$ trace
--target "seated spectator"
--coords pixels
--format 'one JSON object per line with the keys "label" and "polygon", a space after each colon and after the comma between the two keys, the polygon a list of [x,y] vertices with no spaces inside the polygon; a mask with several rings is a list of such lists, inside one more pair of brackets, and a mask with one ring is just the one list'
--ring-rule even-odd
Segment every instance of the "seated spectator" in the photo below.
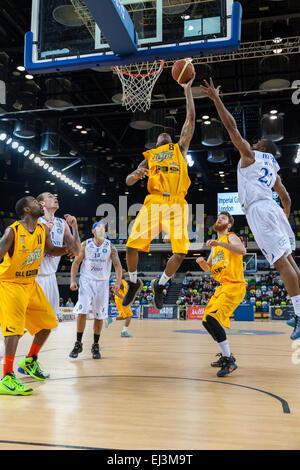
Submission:
{"label": "seated spectator", "polygon": [[65,305],[67,307],[73,308],[74,306],[74,304],[71,298],[69,296],[68,300]]}

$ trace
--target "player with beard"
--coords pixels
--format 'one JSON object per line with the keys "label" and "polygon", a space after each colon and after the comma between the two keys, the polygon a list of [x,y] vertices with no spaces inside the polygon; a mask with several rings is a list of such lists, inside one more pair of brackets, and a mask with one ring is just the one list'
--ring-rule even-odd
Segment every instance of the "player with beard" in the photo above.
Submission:
{"label": "player with beard", "polygon": [[20,220],[14,223],[8,227],[0,241],[0,259],[4,261],[0,265],[0,322],[5,344],[3,378],[0,382],[0,394],[17,395],[29,395],[34,391],[15,377],[13,366],[19,340],[23,335],[25,327],[34,338],[28,356],[19,362],[20,367],[36,380],[44,381],[45,377],[37,360],[38,354],[48,337],[51,330],[57,326],[56,316],[42,289],[35,280],[45,251],[52,256],[60,256],[66,254],[73,254],[71,246],[56,247],[52,243],[48,228],[37,221],[44,213],[43,209],[35,198],[28,196],[17,201],[15,208],[16,213]]}
{"label": "player with beard", "polygon": [[203,257],[199,257],[196,261],[204,271],[211,272],[215,280],[221,284],[216,290],[206,307],[203,319],[203,325],[211,336],[216,341],[221,352],[219,360],[211,364],[212,367],[221,367],[216,376],[221,377],[228,375],[238,368],[234,358],[231,353],[229,345],[224,328],[230,328],[230,317],[245,297],[246,289],[243,272],[243,257],[246,253],[246,250],[240,239],[230,230],[234,223],[234,220],[230,213],[224,211],[219,214],[216,222],[213,227],[218,236],[217,240],[208,240],[206,244],[213,248],[207,262]]}
{"label": "player with beard", "polygon": [[170,135],[166,133],[159,134],[155,148],[144,152],[144,159],[135,171],[126,177],[126,185],[131,186],[148,176],[148,183],[147,188],[150,194],[146,198],[143,206],[136,218],[126,245],[126,258],[129,277],[127,292],[123,301],[123,306],[128,308],[133,302],[136,295],[142,288],[143,284],[141,280],[137,279],[138,251],[149,252],[151,241],[157,237],[163,229],[170,238],[173,254],[166,265],[165,270],[159,279],[153,280],[151,284],[154,295],[154,306],[161,310],[163,306],[163,292],[168,281],[177,271],[189,249],[189,240],[187,228],[188,222],[188,205],[185,199],[188,189],[191,183],[188,174],[187,159],[186,159],[190,143],[193,136],[195,125],[195,113],[194,102],[191,87],[195,77],[195,74],[188,83],[180,85],[184,88],[186,99],[186,119],[181,132],[179,143],[173,143]]}

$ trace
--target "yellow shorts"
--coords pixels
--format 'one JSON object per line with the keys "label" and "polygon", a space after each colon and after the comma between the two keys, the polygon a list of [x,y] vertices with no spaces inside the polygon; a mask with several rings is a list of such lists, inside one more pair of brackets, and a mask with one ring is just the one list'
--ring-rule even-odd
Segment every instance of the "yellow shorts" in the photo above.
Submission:
{"label": "yellow shorts", "polygon": [[26,284],[15,283],[8,281],[0,281],[0,321],[3,337],[17,335],[23,336],[25,327],[32,336],[44,329],[54,329],[58,325],[55,314],[43,291],[37,282]]}
{"label": "yellow shorts", "polygon": [[204,312],[203,321],[205,321],[207,314],[213,317],[226,328],[230,328],[230,317],[245,297],[246,292],[246,288],[244,283],[227,283],[218,287],[214,294],[207,305]]}
{"label": "yellow shorts", "polygon": [[149,252],[151,241],[157,237],[162,230],[167,233],[170,239],[173,253],[180,253],[187,254],[190,244],[188,236],[188,226],[189,208],[185,198],[178,196],[165,197],[161,195],[150,194],[145,199],[144,204],[137,216],[133,225],[131,233],[126,245],[128,247],[135,248],[141,251]]}
{"label": "yellow shorts", "polygon": [[131,307],[125,307],[122,305],[123,299],[119,299],[121,298],[115,296],[115,303],[120,317],[125,319],[131,317],[133,314]]}

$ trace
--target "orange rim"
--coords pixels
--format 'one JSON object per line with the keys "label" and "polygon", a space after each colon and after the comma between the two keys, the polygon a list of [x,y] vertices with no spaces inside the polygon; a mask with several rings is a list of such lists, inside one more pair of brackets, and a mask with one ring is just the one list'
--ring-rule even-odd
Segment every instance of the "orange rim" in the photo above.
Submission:
{"label": "orange rim", "polygon": [[165,62],[164,60],[160,60],[161,65],[159,69],[155,71],[149,73],[141,74],[136,74],[121,70],[120,67],[116,66],[113,67],[118,70],[118,71],[124,75],[135,77],[143,77],[150,76],[154,75],[158,73],[164,68]]}

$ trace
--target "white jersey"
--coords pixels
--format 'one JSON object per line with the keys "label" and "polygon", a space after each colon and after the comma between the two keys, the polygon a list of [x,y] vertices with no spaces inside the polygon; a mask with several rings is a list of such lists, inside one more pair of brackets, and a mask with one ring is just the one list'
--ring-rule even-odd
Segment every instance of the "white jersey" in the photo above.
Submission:
{"label": "white jersey", "polygon": [[[54,217],[52,230],[50,232],[51,241],[54,246],[59,247],[63,246],[64,235],[65,229],[65,224],[64,219]],[[59,256],[51,256],[45,252],[40,267],[39,272],[39,276],[44,276],[56,273],[61,257]],[[43,217],[39,217],[38,221],[46,225],[48,221]]]}
{"label": "white jersey", "polygon": [[280,168],[276,160],[272,154],[254,151],[255,158],[255,162],[246,168],[241,168],[241,159],[238,165],[238,169],[237,173],[238,177],[238,191],[240,203],[243,211],[246,214],[249,207],[254,202],[262,200],[269,200],[273,201],[272,189],[276,181],[278,172]]}
{"label": "white jersey", "polygon": [[85,252],[85,257],[82,262],[80,270],[80,276],[83,276],[88,279],[100,281],[109,280],[111,273],[112,262],[111,257],[111,242],[108,240],[104,240],[102,244],[98,247],[94,242],[94,238],[86,239]]}

